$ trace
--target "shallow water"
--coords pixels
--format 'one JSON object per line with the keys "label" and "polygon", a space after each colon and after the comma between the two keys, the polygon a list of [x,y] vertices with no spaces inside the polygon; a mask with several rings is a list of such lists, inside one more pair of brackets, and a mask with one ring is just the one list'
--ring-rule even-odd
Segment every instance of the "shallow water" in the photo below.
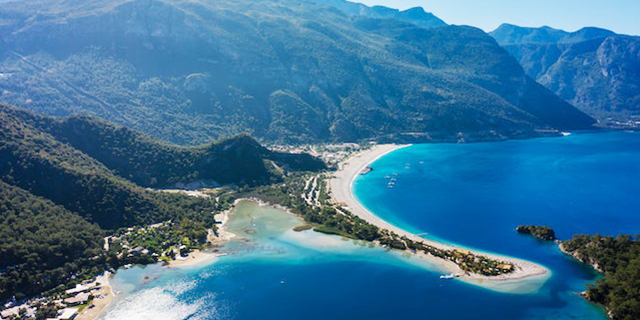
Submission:
{"label": "shallow water", "polygon": [[[466,246],[527,259],[544,265],[553,271],[552,277],[533,294],[510,294],[497,292],[455,280],[440,280],[439,276],[444,270],[425,261],[358,242],[306,231],[298,233],[290,229],[301,223],[298,219],[281,211],[246,202],[240,204],[230,223],[230,230],[242,236],[220,249],[228,254],[209,266],[167,269],[158,265],[118,271],[113,280],[115,289],[122,292],[114,304],[103,314],[102,319],[395,319],[417,318],[438,319],[606,319],[602,310],[576,296],[597,275],[588,267],[578,263],[561,254],[554,245],[516,234],[514,229],[517,224],[547,224],[555,228],[562,239],[576,232],[600,233],[637,232],[638,220],[631,211],[640,204],[634,196],[639,189],[632,183],[639,178],[640,135],[624,133],[577,135],[555,139],[544,139],[461,145],[418,145],[393,152],[374,163],[374,171],[355,180],[355,193],[365,206],[397,225]],[[385,176],[397,173],[396,187],[386,188]]]}

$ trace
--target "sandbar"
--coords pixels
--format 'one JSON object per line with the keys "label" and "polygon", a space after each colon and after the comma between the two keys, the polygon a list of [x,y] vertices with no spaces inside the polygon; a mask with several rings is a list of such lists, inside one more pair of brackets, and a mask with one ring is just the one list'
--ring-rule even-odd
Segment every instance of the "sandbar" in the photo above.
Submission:
{"label": "sandbar", "polygon": [[[456,247],[443,243],[422,238],[387,222],[366,209],[355,197],[353,193],[353,182],[363,169],[381,157],[393,151],[410,145],[380,144],[353,154],[340,164],[338,170],[332,174],[329,184],[332,198],[335,203],[347,207],[350,212],[368,222],[382,229],[386,229],[394,232],[400,236],[404,236],[415,241],[419,241],[442,250],[469,249]],[[485,276],[477,274],[469,274],[464,272],[453,262],[430,255],[421,253],[418,255],[424,258],[430,259],[456,274],[463,274],[462,279],[472,283],[482,285],[485,280],[494,281],[517,280],[544,275],[550,272],[547,268],[529,261],[520,259],[483,252],[471,249],[472,254],[481,255],[496,260],[510,263],[515,266],[515,271],[497,276]]]}

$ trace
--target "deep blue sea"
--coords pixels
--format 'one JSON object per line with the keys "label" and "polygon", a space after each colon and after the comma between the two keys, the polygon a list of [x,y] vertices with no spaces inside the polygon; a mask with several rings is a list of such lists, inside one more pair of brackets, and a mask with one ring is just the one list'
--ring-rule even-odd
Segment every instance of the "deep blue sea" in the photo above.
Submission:
{"label": "deep blue sea", "polygon": [[[230,254],[209,265],[186,269],[152,266],[119,271],[113,279],[114,286],[120,293],[116,301],[103,315],[103,319],[606,319],[602,309],[576,295],[598,276],[589,267],[576,262],[560,253],[555,245],[517,234],[514,228],[521,223],[553,226],[558,237],[565,239],[576,233],[640,233],[640,133],[613,132],[593,134],[574,134],[568,137],[467,144],[423,144],[400,149],[381,158],[372,164],[374,171],[355,180],[354,189],[356,196],[368,209],[394,224],[427,237],[468,247],[529,260],[546,266],[553,274],[537,291],[527,294],[502,293],[459,281],[438,279],[443,270],[418,259],[364,244],[306,231],[301,233],[292,232],[290,227],[300,223],[295,217],[250,203],[242,203],[229,228],[242,236],[221,249]],[[387,188],[390,177],[396,177],[394,188]]]}

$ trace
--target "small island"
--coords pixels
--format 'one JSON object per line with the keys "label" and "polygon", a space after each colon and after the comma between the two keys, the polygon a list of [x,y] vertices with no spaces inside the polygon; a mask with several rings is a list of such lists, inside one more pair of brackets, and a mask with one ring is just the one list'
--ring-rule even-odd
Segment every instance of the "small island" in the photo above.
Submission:
{"label": "small island", "polygon": [[521,226],[517,226],[516,231],[519,233],[533,236],[541,240],[546,241],[556,241],[555,233],[553,229],[547,226],[519,225]]}

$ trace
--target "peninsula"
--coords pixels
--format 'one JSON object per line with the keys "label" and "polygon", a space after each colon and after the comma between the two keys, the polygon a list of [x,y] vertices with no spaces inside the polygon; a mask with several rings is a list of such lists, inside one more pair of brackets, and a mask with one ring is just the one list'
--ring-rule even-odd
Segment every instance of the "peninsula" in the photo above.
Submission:
{"label": "peninsula", "polygon": [[478,280],[515,280],[544,275],[549,272],[546,268],[528,261],[481,252],[477,252],[422,238],[395,226],[383,220],[365,208],[354,196],[352,190],[353,181],[363,169],[384,155],[391,152],[409,146],[407,145],[381,144],[356,153],[341,163],[329,182],[332,198],[335,203],[348,210],[354,215],[383,230],[388,230],[415,243],[421,243],[429,247],[446,252],[453,252],[480,257],[501,262],[505,265],[512,265],[513,271],[489,275],[466,271],[461,268],[461,260],[455,259],[456,263],[451,260],[431,254],[419,254],[424,257],[438,263],[449,270],[454,274],[460,275],[461,279],[474,283]]}

